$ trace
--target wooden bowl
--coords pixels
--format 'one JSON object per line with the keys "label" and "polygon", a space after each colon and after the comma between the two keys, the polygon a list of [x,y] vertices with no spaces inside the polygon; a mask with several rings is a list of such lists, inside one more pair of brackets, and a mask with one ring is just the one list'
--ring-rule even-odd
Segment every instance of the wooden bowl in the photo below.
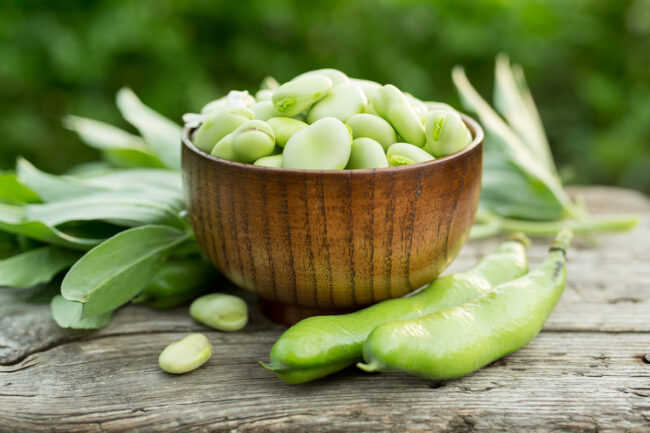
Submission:
{"label": "wooden bowl", "polygon": [[483,132],[475,121],[463,114],[463,119],[475,138],[468,147],[453,155],[427,162],[388,168],[337,171],[331,170],[305,170],[270,168],[228,161],[205,154],[194,147],[190,139],[192,129],[183,130],[182,168],[190,221],[201,249],[218,270],[236,285],[259,294],[261,309],[275,321],[291,324],[307,316],[351,311],[375,302],[404,295],[434,280],[455,258],[468,236],[479,201],[481,181]]}

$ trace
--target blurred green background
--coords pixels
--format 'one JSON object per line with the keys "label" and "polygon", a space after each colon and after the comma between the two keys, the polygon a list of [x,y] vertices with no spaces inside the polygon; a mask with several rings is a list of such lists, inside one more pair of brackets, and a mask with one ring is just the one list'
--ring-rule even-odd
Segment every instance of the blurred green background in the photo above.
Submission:
{"label": "blurred green background", "polygon": [[522,63],[564,178],[570,182],[620,185],[650,192],[650,0],[584,0],[388,1],[312,1],[286,0],[230,1],[45,1],[18,0],[1,2],[0,20],[0,168],[12,168],[16,155],[23,155],[45,170],[59,173],[77,163],[98,157],[94,151],[82,145],[77,136],[61,127],[61,117],[70,113],[104,120],[126,128],[114,105],[114,94],[121,86],[129,86],[150,106],[180,123],[182,113],[193,111],[232,88],[254,90],[267,73],[283,81],[311,68],[335,67],[353,76],[393,84],[422,98],[446,101],[458,107],[458,101],[449,76],[452,65],[465,64],[470,80],[491,100],[494,58],[500,50],[509,53],[513,62]]}

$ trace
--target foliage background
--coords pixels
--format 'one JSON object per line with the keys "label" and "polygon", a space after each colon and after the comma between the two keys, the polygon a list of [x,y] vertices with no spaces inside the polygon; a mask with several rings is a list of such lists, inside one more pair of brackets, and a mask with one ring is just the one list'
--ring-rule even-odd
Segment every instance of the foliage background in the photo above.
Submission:
{"label": "foliage background", "polygon": [[0,6],[0,168],[12,168],[16,155],[23,155],[45,170],[60,173],[74,164],[97,157],[93,150],[84,147],[74,134],[62,128],[60,118],[69,113],[105,120],[127,128],[114,107],[114,93],[127,84],[149,105],[178,122],[184,112],[193,111],[232,88],[254,90],[267,73],[283,81],[303,71],[321,67],[336,67],[353,76],[394,84],[422,98],[458,103],[449,74],[454,64],[465,64],[470,79],[485,96],[492,92],[494,57],[500,50],[509,53],[513,61],[523,65],[564,177],[572,183],[615,184],[650,192],[650,0],[518,0],[449,0],[427,1],[368,0],[286,0],[230,1],[226,0],[58,1],[6,0]]}

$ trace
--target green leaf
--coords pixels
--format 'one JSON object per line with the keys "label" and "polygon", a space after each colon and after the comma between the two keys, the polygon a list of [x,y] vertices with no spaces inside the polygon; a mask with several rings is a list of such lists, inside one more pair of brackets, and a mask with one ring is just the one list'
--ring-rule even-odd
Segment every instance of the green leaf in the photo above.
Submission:
{"label": "green leaf", "polygon": [[141,291],[150,281],[167,252],[175,246],[189,238],[189,233],[164,226],[148,225],[124,231],[107,240],[84,255],[71,269],[66,275],[62,284],[62,294],[66,299],[84,303],[82,317],[88,317],[113,310],[127,302]]}
{"label": "green leaf", "polygon": [[55,275],[73,265],[82,255],[78,252],[51,246],[46,246],[19,254],[4,260],[0,260],[0,287],[4,286],[8,287],[25,288],[32,287],[38,284],[49,282]]}
{"label": "green leaf", "polygon": [[153,149],[162,162],[168,167],[180,171],[181,142],[181,127],[175,123],[143,104],[137,96],[129,88],[122,88],[117,95],[117,105],[122,114],[127,121],[137,128],[146,141]]}
{"label": "green leaf", "polygon": [[[530,185],[529,189],[536,193],[530,198],[536,200],[540,207],[556,208],[562,210],[562,215],[557,215],[557,219],[565,215],[574,213],[575,207],[564,190],[558,177],[549,171],[544,165],[537,161],[530,151],[522,142],[519,136],[513,132],[503,120],[476,91],[470,83],[461,67],[455,67],[452,72],[452,77],[465,107],[477,113],[485,130],[486,136],[486,150],[493,151],[501,158],[512,163],[512,167],[521,171],[522,175]],[[510,188],[510,184],[499,184],[498,188],[506,191]],[[483,194],[490,186],[490,184],[483,188]],[[487,167],[484,171],[484,177],[488,172]],[[512,202],[511,198],[507,199]]]}
{"label": "green leaf", "polygon": [[507,120],[512,129],[519,135],[523,144],[526,145],[535,158],[543,164],[553,175],[557,173],[548,142],[540,118],[525,80],[521,67],[517,65],[511,68],[508,56],[502,53],[496,58],[495,77],[494,105]]}
{"label": "green leaf", "polygon": [[149,145],[140,137],[129,133],[109,124],[91,119],[75,116],[66,116],[63,121],[65,127],[77,133],[86,144],[103,152],[105,159],[120,167],[154,167],[161,168],[165,166],[152,151]]}
{"label": "green leaf", "polygon": [[83,303],[66,300],[63,296],[57,295],[52,300],[50,305],[55,322],[62,328],[83,329],[98,329],[107,326],[110,322],[112,314],[111,312],[95,315],[91,317],[82,318],[83,308]]}
{"label": "green leaf", "polygon": [[175,208],[181,209],[185,207],[185,202],[182,185],[182,179],[178,172],[156,169],[131,169],[127,170],[117,170],[95,176],[90,176],[85,179],[87,184],[105,188],[110,188],[117,191],[140,191],[150,194],[155,194],[165,197],[162,201]]}
{"label": "green leaf", "polygon": [[17,175],[21,182],[36,192],[45,202],[49,202],[73,198],[98,192],[104,189],[94,186],[88,185],[83,182],[71,177],[53,175],[40,170],[23,158],[18,158],[16,166]]}
{"label": "green leaf", "polygon": [[86,250],[100,243],[103,239],[90,238],[86,238],[70,235],[50,225],[37,221],[31,221],[27,219],[24,208],[19,206],[9,205],[0,203],[0,230],[17,235],[20,235],[58,246],[81,250]]}
{"label": "green leaf", "polygon": [[38,195],[28,187],[19,181],[15,173],[9,173],[5,172],[0,174],[0,202],[13,203],[13,204],[34,203],[40,202],[40,199]]}
{"label": "green leaf", "polygon": [[186,224],[179,215],[180,208],[174,199],[166,199],[161,195],[150,194],[136,191],[131,193],[121,192],[103,192],[66,200],[43,204],[28,205],[24,206],[26,219],[30,221],[38,221],[53,227],[71,221],[86,221],[97,220],[111,222],[119,225],[132,226],[150,224],[165,224],[181,228]]}

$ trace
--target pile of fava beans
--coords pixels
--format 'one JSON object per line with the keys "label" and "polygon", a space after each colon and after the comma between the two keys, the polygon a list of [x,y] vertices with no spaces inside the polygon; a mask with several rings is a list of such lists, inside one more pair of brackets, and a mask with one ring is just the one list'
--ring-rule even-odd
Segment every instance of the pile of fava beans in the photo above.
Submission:
{"label": "pile of fava beans", "polygon": [[420,100],[390,84],[384,86],[375,82],[350,78],[340,71],[332,69],[322,69],[304,73],[281,85],[269,77],[254,97],[244,91],[231,91],[226,97],[208,103],[199,114],[185,115],[186,126],[195,127],[192,137],[193,144],[201,151],[226,160],[277,168],[327,170],[380,168],[428,161],[455,153],[465,148],[472,140],[471,133],[453,108],[443,103]]}

